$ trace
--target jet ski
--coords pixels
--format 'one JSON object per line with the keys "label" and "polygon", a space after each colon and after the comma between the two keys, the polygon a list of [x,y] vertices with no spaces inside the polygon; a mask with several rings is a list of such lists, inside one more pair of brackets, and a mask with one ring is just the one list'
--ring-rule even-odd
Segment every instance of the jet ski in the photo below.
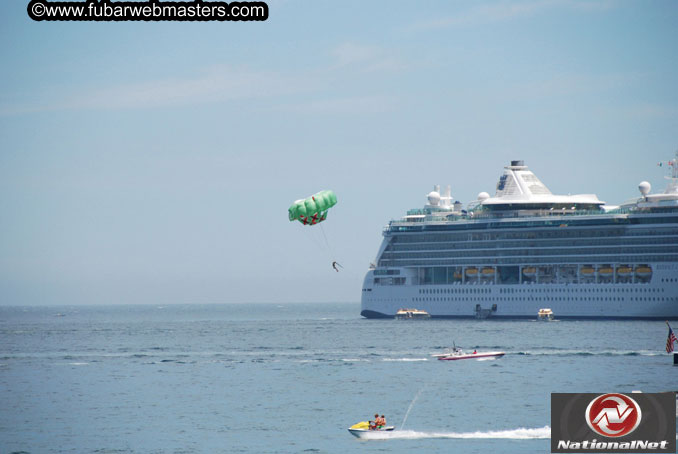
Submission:
{"label": "jet ski", "polygon": [[384,432],[389,432],[394,430],[394,426],[386,426],[379,428],[375,429],[371,429],[369,421],[362,421],[348,428],[348,431],[353,435],[358,438],[370,438],[371,435],[375,435]]}

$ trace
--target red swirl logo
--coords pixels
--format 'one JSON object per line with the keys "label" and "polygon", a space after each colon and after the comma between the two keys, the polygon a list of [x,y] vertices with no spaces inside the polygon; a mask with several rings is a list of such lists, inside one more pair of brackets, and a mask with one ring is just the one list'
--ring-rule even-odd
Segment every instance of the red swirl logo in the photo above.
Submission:
{"label": "red swirl logo", "polygon": [[599,396],[590,402],[586,409],[585,416],[588,425],[593,431],[602,436],[614,438],[628,435],[636,429],[641,421],[642,415],[640,407],[635,400],[623,394],[611,393]]}

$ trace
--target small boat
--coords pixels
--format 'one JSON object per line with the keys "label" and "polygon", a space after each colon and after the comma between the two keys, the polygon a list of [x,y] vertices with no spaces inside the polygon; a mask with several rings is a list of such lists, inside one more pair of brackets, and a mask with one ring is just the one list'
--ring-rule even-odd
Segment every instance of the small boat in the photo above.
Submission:
{"label": "small boat", "polygon": [[473,276],[473,277],[477,276],[478,272],[478,269],[475,267],[470,267],[465,270],[465,275],[470,277]]}
{"label": "small boat", "polygon": [[614,271],[612,267],[608,265],[606,265],[599,267],[598,272],[601,275],[607,276],[612,275],[613,271]]}
{"label": "small boat", "polygon": [[620,276],[630,276],[632,272],[632,268],[628,266],[624,265],[617,267],[617,274]]}
{"label": "small boat", "polygon": [[430,319],[431,315],[427,311],[418,309],[414,309],[400,308],[395,315],[395,318],[400,320],[411,319]]}
{"label": "small boat", "polygon": [[591,266],[589,265],[587,265],[581,268],[581,274],[588,275],[592,275],[595,273],[595,269]]}
{"label": "small boat", "polygon": [[481,272],[483,276],[494,276],[495,272],[495,269],[492,267],[486,267],[482,268]]}
{"label": "small boat", "polygon": [[636,275],[640,277],[647,277],[651,275],[652,273],[652,268],[646,265],[638,265],[640,266],[636,266],[635,271]]}
{"label": "small boat", "polygon": [[384,432],[390,432],[394,430],[395,426],[385,426],[381,428],[375,429],[371,429],[369,421],[362,421],[348,428],[348,431],[353,435],[358,438],[370,438],[371,436],[380,435]]}
{"label": "small boat", "polygon": [[551,309],[549,308],[543,308],[538,311],[538,320],[543,321],[552,321],[554,317],[554,315]]}
{"label": "small boat", "polygon": [[441,354],[437,354],[431,355],[439,360],[455,360],[470,359],[493,358],[499,358],[505,355],[505,352],[479,352],[475,351],[472,353],[464,353],[462,349],[455,347],[451,351]]}
{"label": "small boat", "polygon": [[530,277],[534,277],[536,274],[536,268],[531,266],[527,266],[529,267],[524,267],[522,271],[525,276]]}

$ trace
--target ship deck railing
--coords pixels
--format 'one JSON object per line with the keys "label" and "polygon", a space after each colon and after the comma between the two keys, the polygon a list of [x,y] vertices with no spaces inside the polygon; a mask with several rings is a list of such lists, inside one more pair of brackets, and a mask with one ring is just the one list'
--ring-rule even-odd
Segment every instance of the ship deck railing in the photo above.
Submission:
{"label": "ship deck railing", "polygon": [[515,220],[527,218],[547,217],[568,219],[573,216],[594,216],[625,215],[634,212],[628,208],[620,209],[622,208],[605,212],[597,210],[548,210],[510,211],[499,212],[497,211],[478,211],[464,215],[455,215],[437,216],[429,213],[422,209],[408,210],[407,215],[424,215],[427,217],[411,221],[402,219],[394,219],[389,222],[393,223],[404,224],[409,225],[414,223],[429,222],[455,222],[462,221],[467,222],[476,220],[499,219],[510,219]]}

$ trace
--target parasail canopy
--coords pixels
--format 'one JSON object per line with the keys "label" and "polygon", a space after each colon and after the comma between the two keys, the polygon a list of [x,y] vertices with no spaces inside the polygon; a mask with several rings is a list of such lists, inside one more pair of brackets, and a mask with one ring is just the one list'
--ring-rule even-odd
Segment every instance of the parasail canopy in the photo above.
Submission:
{"label": "parasail canopy", "polygon": [[332,190],[325,190],[317,193],[304,199],[296,200],[290,207],[288,211],[290,221],[298,220],[305,225],[314,225],[326,220],[328,210],[336,204],[337,200],[336,196]]}

